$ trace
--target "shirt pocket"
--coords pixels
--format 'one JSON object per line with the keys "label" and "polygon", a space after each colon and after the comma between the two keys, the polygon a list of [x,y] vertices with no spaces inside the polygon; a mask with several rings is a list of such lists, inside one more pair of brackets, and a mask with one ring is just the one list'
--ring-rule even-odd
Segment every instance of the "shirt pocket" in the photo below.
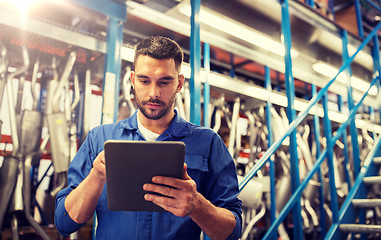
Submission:
{"label": "shirt pocket", "polygon": [[185,157],[185,163],[187,164],[187,168],[193,170],[199,170],[197,171],[207,172],[208,170],[208,163],[207,158],[205,158],[201,155],[192,155],[186,154]]}
{"label": "shirt pocket", "polygon": [[198,192],[199,192],[204,195],[205,188],[204,185],[205,180],[205,176],[209,170],[208,167],[208,159],[203,157],[202,155],[187,155],[186,153],[185,158],[185,162],[187,165],[187,171],[188,175],[196,182]]}

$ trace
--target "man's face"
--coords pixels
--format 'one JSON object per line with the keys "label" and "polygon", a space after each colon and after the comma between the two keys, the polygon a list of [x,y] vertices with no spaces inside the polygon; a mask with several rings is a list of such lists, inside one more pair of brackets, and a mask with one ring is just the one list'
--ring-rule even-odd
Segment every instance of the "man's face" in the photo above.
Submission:
{"label": "man's face", "polygon": [[134,89],[136,102],[142,114],[148,119],[154,120],[161,119],[162,117],[172,113],[174,106],[174,102],[176,98],[176,94],[181,90],[184,80],[183,76],[179,74],[178,70],[176,69],[174,59],[164,59],[160,60],[149,57],[150,56],[140,55],[135,62],[135,71],[131,73],[131,79]]}

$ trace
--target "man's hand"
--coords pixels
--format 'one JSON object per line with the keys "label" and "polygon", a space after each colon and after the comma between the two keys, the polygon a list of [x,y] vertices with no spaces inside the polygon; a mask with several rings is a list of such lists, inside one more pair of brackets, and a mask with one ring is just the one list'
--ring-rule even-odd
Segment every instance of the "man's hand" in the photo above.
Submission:
{"label": "man's hand", "polygon": [[97,156],[93,163],[93,167],[90,171],[90,173],[66,198],[65,203],[65,207],[67,210],[69,215],[75,222],[80,223],[84,223],[88,221],[93,215],[99,198],[103,190],[106,180],[105,161],[104,152],[102,151]]}
{"label": "man's hand", "polygon": [[[194,222],[200,226],[207,236],[213,239],[226,239],[232,232],[236,223],[233,213],[226,209],[215,206],[198,192],[196,184],[187,173],[187,167],[185,163],[184,166],[183,179],[156,176],[152,178],[153,184],[144,184],[143,189],[150,192],[159,193],[165,196],[160,196],[153,194],[146,194],[145,199],[152,202],[175,215],[180,217],[189,216]],[[156,184],[162,184],[167,186],[158,185]]]}
{"label": "man's hand", "polygon": [[[170,177],[155,176],[152,180],[154,184],[144,184],[143,189],[147,191],[159,193],[165,196],[160,196],[153,194],[146,194],[145,199],[152,202],[177,216],[183,217],[188,215],[192,213],[195,208],[197,207],[199,194],[197,191],[197,187],[195,181],[193,181],[187,173],[187,166],[188,165],[184,164],[183,175],[183,179],[172,178]],[[161,184],[163,185],[156,185]]]}
{"label": "man's hand", "polygon": [[105,161],[104,151],[103,151],[99,153],[93,163],[93,167],[91,170],[92,173],[97,177],[102,180],[105,180],[106,178]]}

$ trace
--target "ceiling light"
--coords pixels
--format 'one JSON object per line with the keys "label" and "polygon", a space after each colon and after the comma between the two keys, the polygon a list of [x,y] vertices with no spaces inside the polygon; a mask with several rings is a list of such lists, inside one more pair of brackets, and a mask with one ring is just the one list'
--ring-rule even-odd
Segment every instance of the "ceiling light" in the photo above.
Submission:
{"label": "ceiling light", "polygon": [[[317,62],[312,65],[313,70],[321,74],[326,76],[331,79],[333,79],[337,74],[339,70],[337,68],[330,65],[324,62],[320,61]],[[370,85],[369,82],[366,81],[355,76],[351,76],[351,86],[354,88],[363,92],[367,91]],[[344,84],[348,83],[347,82],[347,77],[346,73],[342,72],[341,72],[337,78],[338,81]],[[371,95],[377,95],[377,88],[373,85],[369,91],[370,96]]]}
{"label": "ceiling light", "polygon": [[[280,56],[285,56],[285,49],[283,44],[274,40],[255,30],[231,19],[221,15],[213,12],[201,7],[199,15],[202,23],[229,34],[230,35],[241,39],[247,42],[262,48]],[[191,15],[191,7],[188,5],[182,5],[179,9],[180,12],[189,18]],[[296,58],[300,53],[292,48],[291,53],[292,58]]]}

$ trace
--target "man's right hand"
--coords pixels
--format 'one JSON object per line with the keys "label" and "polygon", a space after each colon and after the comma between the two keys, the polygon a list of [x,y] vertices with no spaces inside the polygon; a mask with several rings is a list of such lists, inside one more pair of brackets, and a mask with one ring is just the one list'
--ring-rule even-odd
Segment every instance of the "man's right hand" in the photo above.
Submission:
{"label": "man's right hand", "polygon": [[93,163],[93,167],[91,171],[95,176],[102,180],[105,180],[106,178],[105,162],[104,151],[101,151],[96,158]]}
{"label": "man's right hand", "polygon": [[67,197],[65,201],[65,207],[69,215],[75,222],[80,223],[84,223],[88,221],[93,215],[97,205],[98,200],[102,193],[106,179],[105,162],[104,151],[101,151],[93,162],[93,167],[90,172],[90,173]]}

